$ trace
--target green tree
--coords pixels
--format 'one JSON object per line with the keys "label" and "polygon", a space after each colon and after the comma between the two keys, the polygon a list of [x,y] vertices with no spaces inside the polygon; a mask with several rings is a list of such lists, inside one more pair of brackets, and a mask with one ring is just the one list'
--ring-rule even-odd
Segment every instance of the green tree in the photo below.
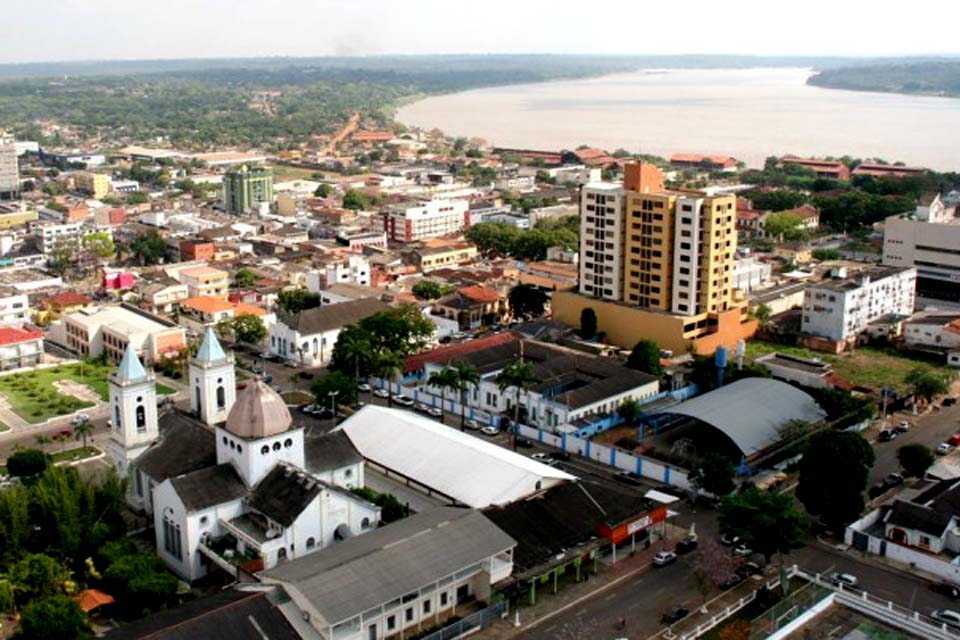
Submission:
{"label": "green tree", "polygon": [[260,276],[254,271],[248,268],[242,268],[235,273],[234,278],[234,285],[239,288],[245,288],[250,286],[259,279]]}
{"label": "green tree", "polygon": [[580,318],[580,336],[586,340],[590,340],[596,336],[598,323],[595,311],[590,307],[586,307],[581,311]]}
{"label": "green tree", "polygon": [[737,495],[725,497],[719,511],[719,528],[722,533],[739,537],[746,546],[763,555],[768,564],[774,555],[779,555],[781,567],[784,555],[801,546],[806,530],[806,523],[803,515],[797,508],[791,495],[778,492],[761,492],[752,486]]}
{"label": "green tree", "polygon": [[905,376],[904,380],[911,388],[915,396],[920,399],[930,402],[937,396],[944,394],[948,391],[948,382],[944,377],[923,366],[920,366],[913,369]]}
{"label": "green tree", "polygon": [[804,222],[804,218],[799,214],[787,212],[781,212],[768,215],[764,221],[764,230],[769,237],[790,241],[797,241],[805,239],[808,236],[802,226]]}
{"label": "green tree", "polygon": [[354,210],[368,210],[371,205],[371,202],[369,197],[361,191],[353,189],[348,189],[343,196],[342,204],[343,208]]}
{"label": "green tree", "polygon": [[453,287],[430,280],[422,280],[412,287],[412,292],[418,299],[425,300],[435,300],[453,291]]}
{"label": "green tree", "polygon": [[761,303],[753,312],[754,317],[758,322],[760,327],[763,328],[768,327],[772,313],[771,309],[768,305]]}
{"label": "green tree", "polygon": [[777,190],[763,191],[752,190],[741,193],[743,197],[748,199],[752,202],[755,209],[767,211],[783,211],[796,208],[806,203],[807,197],[804,193],[788,189],[775,189]]}
{"label": "green tree", "polygon": [[617,412],[623,419],[626,424],[634,424],[641,411],[640,403],[635,398],[626,398],[620,405],[617,410]]}
{"label": "green tree", "polygon": [[89,636],[85,614],[75,601],[64,595],[53,595],[34,600],[23,609],[20,620],[20,636],[26,640],[78,640]]}
{"label": "green tree", "polygon": [[390,384],[388,400],[388,406],[392,407],[393,391],[393,385],[397,384],[402,378],[403,358],[397,353],[389,350],[385,350],[376,354],[376,356],[372,366],[374,375],[382,380],[386,381]]}
{"label": "green tree", "polygon": [[471,226],[465,233],[466,239],[476,245],[479,252],[486,257],[501,257],[513,255],[514,245],[521,232],[514,226],[504,223],[492,223],[484,222]]}
{"label": "green tree", "polygon": [[429,338],[433,335],[435,328],[432,322],[424,316],[420,309],[414,304],[402,304],[363,318],[358,324],[367,333],[374,351],[394,351],[402,358],[422,350]]}
{"label": "green tree", "polygon": [[125,538],[106,544],[98,555],[105,561],[106,567],[102,573],[103,584],[131,618],[139,618],[175,602],[178,585],[178,579],[167,570],[162,561],[153,553],[141,552]]}
{"label": "green tree", "polygon": [[333,191],[333,189],[331,185],[327,183],[322,183],[317,186],[314,192],[314,196],[321,198],[326,198],[330,196]]}
{"label": "green tree", "polygon": [[284,312],[293,316],[303,310],[319,307],[321,302],[319,293],[310,292],[304,288],[298,288],[294,289],[286,289],[279,292],[277,298],[277,306]]}
{"label": "green tree", "polygon": [[13,584],[8,580],[4,579],[0,579],[0,614],[9,614],[13,612],[16,606],[15,597],[15,592]]}
{"label": "green tree", "polygon": [[810,513],[821,517],[827,525],[837,530],[859,517],[864,507],[864,492],[867,486],[869,473],[875,461],[875,453],[872,447],[859,433],[846,431],[825,431],[814,436],[800,462],[800,475],[796,495]]}
{"label": "green tree", "polygon": [[459,395],[461,426],[461,432],[465,429],[467,394],[471,387],[478,385],[481,377],[479,371],[472,365],[463,361],[456,361],[453,365],[453,369],[456,374],[456,384]]}
{"label": "green tree", "polygon": [[370,373],[375,357],[369,335],[365,330],[356,325],[347,325],[341,330],[335,343],[329,368],[353,376],[355,382],[366,376]]}
{"label": "green tree", "polygon": [[50,556],[38,553],[27,555],[11,566],[7,576],[13,585],[19,603],[25,603],[36,598],[54,595],[63,591],[64,583],[69,578],[69,573],[62,564]]}
{"label": "green tree", "polygon": [[83,237],[81,242],[83,253],[87,258],[96,264],[113,256],[116,250],[112,237],[107,232],[94,232]]}
{"label": "green tree", "polygon": [[521,395],[528,392],[531,386],[539,381],[530,364],[518,359],[499,372],[495,378],[495,382],[502,393],[509,389],[514,389],[514,400],[513,404],[514,414],[512,429],[513,450],[516,450],[519,431],[519,415]]}
{"label": "green tree", "polygon": [[509,303],[513,316],[517,318],[528,316],[537,318],[543,315],[548,298],[547,294],[537,287],[527,284],[519,284],[511,289],[508,297]]}
{"label": "green tree", "polygon": [[712,451],[704,456],[699,466],[691,471],[688,476],[689,482],[698,489],[719,497],[725,496],[731,493],[735,487],[735,470],[733,462],[727,457]]}
{"label": "green tree", "polygon": [[660,350],[656,342],[649,340],[640,340],[633,348],[626,362],[627,367],[641,371],[660,378],[663,374],[663,368],[660,359]]}
{"label": "green tree", "polygon": [[335,395],[336,402],[341,404],[352,405],[356,404],[357,394],[356,381],[339,371],[331,371],[325,375],[312,381],[310,389],[319,405],[326,407],[331,405],[331,397]]}
{"label": "green tree", "polygon": [[930,448],[920,443],[913,443],[899,447],[897,454],[898,460],[906,475],[919,478],[923,478],[927,470],[935,462],[935,456],[933,452]]}
{"label": "green tree", "polygon": [[835,249],[827,249],[821,248],[819,249],[815,249],[811,252],[814,259],[820,261],[829,261],[838,260],[842,257],[840,252]]}
{"label": "green tree", "polygon": [[244,313],[233,318],[230,323],[233,334],[237,342],[252,345],[260,344],[267,336],[268,332],[264,323],[260,317],[250,313]]}
{"label": "green tree", "polygon": [[38,475],[43,472],[47,467],[48,462],[46,454],[42,451],[38,449],[21,449],[14,452],[7,460],[6,465],[8,473],[12,476],[17,477],[26,477]]}
{"label": "green tree", "polygon": [[459,380],[456,370],[451,367],[445,367],[438,371],[431,372],[428,378],[428,384],[439,389],[441,393],[441,411],[443,411],[446,390],[458,390]]}
{"label": "green tree", "polygon": [[127,204],[133,205],[146,204],[149,200],[148,196],[144,193],[139,191],[130,193],[126,196],[126,200]]}
{"label": "green tree", "polygon": [[159,233],[155,230],[151,230],[137,235],[129,245],[129,252],[141,266],[152,265],[156,264],[165,257],[168,249],[167,243]]}

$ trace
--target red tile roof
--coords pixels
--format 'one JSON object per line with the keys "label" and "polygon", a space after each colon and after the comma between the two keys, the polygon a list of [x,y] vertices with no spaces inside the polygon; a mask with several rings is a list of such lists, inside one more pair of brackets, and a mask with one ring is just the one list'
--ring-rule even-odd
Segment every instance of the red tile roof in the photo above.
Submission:
{"label": "red tile roof", "polygon": [[730,156],[722,155],[712,155],[681,153],[675,153],[670,158],[670,163],[687,163],[702,164],[707,163],[727,167],[735,167],[737,163],[736,159]]}
{"label": "red tile roof", "polygon": [[48,306],[56,306],[63,308],[78,305],[85,305],[91,303],[91,297],[73,291],[65,291],[49,297],[43,302]]}
{"label": "red tile roof", "polygon": [[7,326],[9,327],[0,327],[0,346],[11,345],[34,340],[42,338],[42,331],[38,329],[27,329]]}
{"label": "red tile roof", "polygon": [[404,374],[422,369],[428,363],[447,364],[472,353],[504,344],[519,341],[519,337],[510,331],[491,335],[470,341],[426,351],[409,357],[404,361]]}
{"label": "red tile roof", "polygon": [[493,303],[500,300],[500,294],[495,290],[480,286],[468,286],[458,290],[459,294],[476,302],[487,303]]}

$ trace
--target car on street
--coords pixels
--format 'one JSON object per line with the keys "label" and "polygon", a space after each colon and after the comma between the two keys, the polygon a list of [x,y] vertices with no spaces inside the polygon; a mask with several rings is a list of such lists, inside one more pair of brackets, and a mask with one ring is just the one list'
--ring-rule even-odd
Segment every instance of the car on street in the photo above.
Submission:
{"label": "car on street", "polygon": [[371,386],[367,383],[362,381],[357,383],[357,390],[361,392],[371,392]]}
{"label": "car on street", "polygon": [[858,578],[852,574],[848,573],[835,572],[829,576],[828,580],[835,585],[846,587],[856,587],[858,584]]}
{"label": "car on street", "polygon": [[899,473],[890,473],[884,478],[883,483],[885,485],[892,488],[893,487],[901,485],[905,482],[904,476]]}
{"label": "car on street", "polygon": [[398,394],[393,397],[393,402],[402,406],[407,407],[412,407],[414,404],[414,400],[402,394]]}
{"label": "car on street", "polygon": [[951,445],[956,446],[960,445],[960,432],[958,432],[949,437],[946,442]]}
{"label": "car on street", "polygon": [[661,620],[663,624],[673,624],[683,619],[689,614],[689,610],[685,607],[681,605],[678,605],[673,607],[662,615]]}
{"label": "car on street", "polygon": [[742,543],[733,548],[733,555],[741,557],[747,557],[753,554],[755,550],[749,548],[746,544]]}
{"label": "car on street", "polygon": [[[489,425],[482,428],[481,431],[482,434],[488,436],[494,436],[499,435],[500,429],[495,426]],[[466,428],[470,428],[469,426]]]}
{"label": "car on street", "polygon": [[903,420],[895,427],[896,432],[904,433],[909,431],[912,425],[909,421]]}
{"label": "car on street", "polygon": [[386,389],[382,388],[374,389],[372,393],[375,397],[386,399],[390,396],[390,392]]}
{"label": "car on street", "polygon": [[430,408],[431,408],[430,405],[421,402],[416,404],[415,409],[420,412],[425,413],[429,412]]}
{"label": "car on street", "polygon": [[878,441],[881,442],[889,442],[895,439],[898,435],[897,431],[890,429],[885,429],[879,432]]}
{"label": "car on street", "polygon": [[561,462],[570,462],[570,454],[564,451],[555,451],[549,453],[550,457],[554,460]]}
{"label": "car on street", "polygon": [[657,567],[664,567],[677,561],[677,554],[671,551],[659,551],[653,558],[653,565]]}
{"label": "car on street", "polygon": [[696,538],[688,537],[679,541],[676,545],[674,551],[676,553],[681,555],[689,553],[693,551],[698,547],[698,542]]}
{"label": "car on street", "polygon": [[613,479],[624,484],[632,486],[642,486],[642,477],[634,472],[628,471],[619,471],[613,474]]}
{"label": "car on street", "polygon": [[960,585],[945,581],[941,581],[930,585],[930,589],[935,592],[955,600],[960,598]]}
{"label": "car on street", "polygon": [[954,448],[954,445],[952,445],[948,442],[943,442],[938,445],[935,452],[939,455],[946,455],[952,452]]}
{"label": "car on street", "polygon": [[317,413],[321,410],[320,406],[316,404],[307,404],[302,406],[300,410],[305,414],[309,415],[313,415]]}
{"label": "car on street", "polygon": [[427,411],[428,415],[432,417],[439,418],[443,418],[443,410],[439,407],[429,407]]}
{"label": "car on street", "polygon": [[743,582],[744,578],[735,574],[724,580],[718,584],[719,589],[726,591],[735,587]]}
{"label": "car on street", "polygon": [[261,376],[261,381],[265,384],[269,385],[273,381],[273,377],[270,373],[266,373],[262,375]]}
{"label": "car on street", "polygon": [[746,562],[735,569],[736,575],[744,579],[754,575],[763,575],[763,570],[756,562]]}
{"label": "car on street", "polygon": [[550,457],[549,453],[540,452],[530,455],[531,459],[536,460],[536,461],[549,466],[555,466],[557,463],[557,461]]}
{"label": "car on street", "polygon": [[477,431],[480,430],[480,425],[476,420],[472,419],[466,419],[464,422],[464,428],[467,430]]}
{"label": "car on street", "polygon": [[515,443],[516,447],[521,448],[533,448],[533,443],[529,439],[522,437],[515,437]]}
{"label": "car on street", "polygon": [[942,404],[945,407],[954,406],[957,402],[957,398],[955,397],[947,397],[943,399]]}
{"label": "car on street", "polygon": [[90,422],[90,416],[85,413],[80,413],[75,415],[72,420],[72,424],[78,425],[84,422]]}
{"label": "car on street", "polygon": [[956,611],[948,609],[939,609],[931,612],[931,617],[935,620],[954,628],[960,629],[960,614]]}

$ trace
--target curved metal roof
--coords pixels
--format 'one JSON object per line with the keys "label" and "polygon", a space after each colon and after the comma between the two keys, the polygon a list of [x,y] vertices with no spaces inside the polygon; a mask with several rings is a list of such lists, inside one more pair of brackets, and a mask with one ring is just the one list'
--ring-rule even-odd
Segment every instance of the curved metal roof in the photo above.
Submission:
{"label": "curved metal roof", "polygon": [[787,383],[767,378],[744,378],[671,408],[669,413],[682,415],[700,420],[718,429],[730,438],[746,457],[750,457],[775,443],[780,437],[780,428],[790,420],[821,421],[826,414],[810,395]]}

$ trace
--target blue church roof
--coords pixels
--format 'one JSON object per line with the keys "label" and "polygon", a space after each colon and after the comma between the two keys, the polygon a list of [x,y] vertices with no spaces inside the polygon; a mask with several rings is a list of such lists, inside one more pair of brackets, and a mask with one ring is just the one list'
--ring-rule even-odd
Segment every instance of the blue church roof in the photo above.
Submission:
{"label": "blue church roof", "polygon": [[149,377],[139,358],[137,355],[132,343],[128,342],[124,355],[116,372],[116,376],[120,381],[129,382],[144,380]]}
{"label": "blue church roof", "polygon": [[212,326],[206,327],[204,339],[198,352],[195,359],[198,363],[210,364],[219,363],[227,360],[227,356],[215,334],[214,330]]}

